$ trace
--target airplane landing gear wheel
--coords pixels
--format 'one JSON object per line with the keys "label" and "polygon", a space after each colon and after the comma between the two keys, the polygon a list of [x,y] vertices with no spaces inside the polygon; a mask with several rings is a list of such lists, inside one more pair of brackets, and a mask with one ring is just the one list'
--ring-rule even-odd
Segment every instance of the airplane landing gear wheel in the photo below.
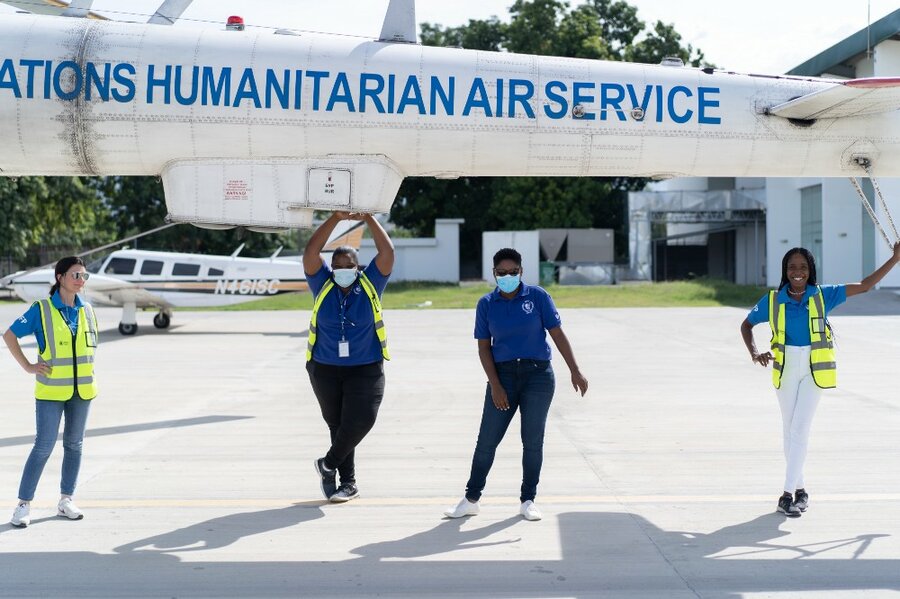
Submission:
{"label": "airplane landing gear wheel", "polygon": [[134,324],[119,323],[118,329],[121,335],[134,335],[137,331],[138,327],[136,323]]}
{"label": "airplane landing gear wheel", "polygon": [[159,329],[164,329],[169,327],[170,323],[170,316],[166,314],[161,312],[156,315],[153,320],[154,326]]}

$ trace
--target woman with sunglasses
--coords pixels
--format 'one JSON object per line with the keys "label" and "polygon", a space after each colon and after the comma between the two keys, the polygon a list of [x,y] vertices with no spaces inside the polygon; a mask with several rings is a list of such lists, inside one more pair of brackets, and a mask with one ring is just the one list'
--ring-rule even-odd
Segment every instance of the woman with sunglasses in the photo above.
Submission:
{"label": "woman with sunglasses", "polygon": [[[94,353],[98,340],[98,327],[93,309],[78,296],[89,276],[81,259],[77,257],[67,257],[60,260],[55,267],[55,282],[50,290],[49,298],[36,302],[4,332],[3,338],[13,357],[26,372],[35,375],[36,421],[37,432],[34,445],[26,462],[18,493],[18,502],[10,522],[14,527],[25,528],[30,524],[30,504],[45,465],[56,443],[61,419],[65,415],[63,442],[64,451],[60,493],[57,515],[72,520],[82,520],[83,513],[72,500],[81,463],[82,445],[90,403],[98,394],[93,372]],[[24,354],[17,339],[34,334],[38,348],[38,360],[33,364]]]}
{"label": "woman with sunglasses", "polygon": [[475,336],[480,360],[488,381],[486,390],[481,423],[464,498],[454,507],[445,511],[444,515],[450,519],[479,514],[479,501],[495,456],[496,451],[517,409],[521,414],[521,435],[523,447],[523,479],[520,491],[520,513],[526,520],[540,520],[542,516],[534,502],[542,464],[545,425],[555,388],[555,379],[551,364],[551,352],[546,336],[547,331],[569,367],[573,388],[584,396],[588,386],[587,380],[580,372],[568,340],[562,330],[560,317],[550,295],[541,287],[527,285],[521,281],[521,255],[515,249],[503,248],[494,255],[493,262],[497,287],[479,300],[476,310]]}

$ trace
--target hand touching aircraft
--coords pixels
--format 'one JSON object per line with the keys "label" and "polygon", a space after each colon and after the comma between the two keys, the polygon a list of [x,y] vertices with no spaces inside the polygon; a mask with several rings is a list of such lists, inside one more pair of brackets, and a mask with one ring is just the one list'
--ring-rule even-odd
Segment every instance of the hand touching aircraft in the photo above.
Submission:
{"label": "hand touching aircraft", "polygon": [[[284,30],[216,31],[166,27],[191,0],[167,0],[149,24],[16,13],[0,21],[0,157],[1,175],[161,175],[171,220],[202,225],[242,225],[257,229],[309,226],[314,209],[387,212],[404,177],[517,176],[815,176],[900,175],[900,79],[829,80],[805,77],[747,75],[716,70],[427,47],[417,45],[414,0],[391,0],[379,40]],[[77,0],[67,11],[76,16],[90,10],[91,0]]]}

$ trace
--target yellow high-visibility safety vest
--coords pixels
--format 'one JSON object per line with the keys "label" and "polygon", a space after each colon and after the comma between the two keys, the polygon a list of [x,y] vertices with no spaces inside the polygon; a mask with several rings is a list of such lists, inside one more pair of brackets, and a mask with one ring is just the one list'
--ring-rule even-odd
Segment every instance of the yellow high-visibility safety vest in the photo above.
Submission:
{"label": "yellow high-visibility safety vest", "polygon": [[77,386],[79,396],[83,399],[94,399],[97,395],[97,386],[94,376],[94,354],[99,338],[96,317],[90,304],[84,304],[78,311],[77,331],[74,336],[59,310],[52,303],[50,299],[45,299],[38,302],[45,342],[44,350],[39,354],[39,361],[48,364],[52,369],[48,376],[36,375],[35,398],[41,400],[66,401],[73,397]]}
{"label": "yellow high-visibility safety vest", "polygon": [[[836,388],[836,362],[831,328],[826,321],[823,297],[821,288],[817,286],[816,293],[808,298],[809,327],[811,343],[810,362],[810,369],[817,386],[821,388]],[[785,359],[785,305],[777,300],[778,291],[769,291],[769,323],[772,331],[771,348],[774,359],[772,374],[774,387],[780,388]]]}
{"label": "yellow high-visibility safety vest", "polygon": [[[381,346],[382,355],[384,360],[390,360],[390,355],[388,350],[386,330],[382,317],[382,306],[375,287],[364,273],[360,273],[359,282],[370,301],[373,310],[375,331]],[[306,360],[312,360],[314,347],[317,336],[317,314],[322,303],[327,295],[335,285],[334,280],[328,279],[315,299],[310,322]]]}

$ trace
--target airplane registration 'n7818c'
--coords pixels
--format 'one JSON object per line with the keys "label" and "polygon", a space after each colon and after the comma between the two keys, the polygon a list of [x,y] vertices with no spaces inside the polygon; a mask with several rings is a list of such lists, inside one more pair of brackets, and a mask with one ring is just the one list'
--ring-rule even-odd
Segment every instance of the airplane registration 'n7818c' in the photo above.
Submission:
{"label": "airplane registration 'n7818c'", "polygon": [[[160,18],[144,24],[23,14],[11,15],[0,23],[0,166],[1,175],[161,175],[171,220],[206,225],[241,225],[259,229],[309,226],[313,209],[386,212],[404,177],[515,176],[859,176],[864,163],[880,176],[900,176],[900,79],[831,80],[803,77],[747,75],[717,70],[429,47],[417,45],[414,0],[391,0],[379,40],[293,31],[216,31],[159,26]],[[78,0],[81,10],[90,9],[89,0]]]}

